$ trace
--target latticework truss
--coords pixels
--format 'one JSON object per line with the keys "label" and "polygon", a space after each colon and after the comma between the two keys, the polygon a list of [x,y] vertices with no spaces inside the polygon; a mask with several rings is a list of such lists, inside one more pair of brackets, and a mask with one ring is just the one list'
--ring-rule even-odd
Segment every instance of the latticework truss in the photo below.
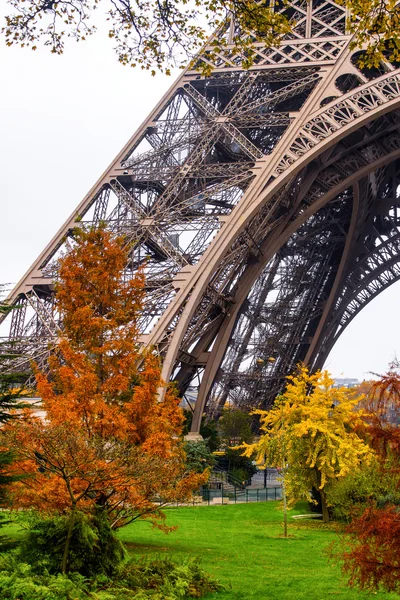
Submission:
{"label": "latticework truss", "polygon": [[[298,361],[320,368],[342,331],[367,302],[400,277],[400,68],[386,61],[379,68],[361,71],[346,31],[346,10],[331,0],[296,0],[275,9],[287,11],[294,30],[274,49],[255,42],[256,59],[253,68],[243,71],[240,57],[232,52],[231,41],[240,34],[233,22],[218,34],[227,42],[216,56],[214,44],[204,48],[194,68],[186,69],[22,279],[10,297],[19,307],[10,314],[9,340],[23,367],[30,357],[45,361],[59,325],[53,302],[58,257],[73,241],[73,229],[103,222],[116,233],[124,233],[131,244],[126,278],[142,265],[146,273],[146,298],[142,324],[142,343],[156,345],[163,357],[163,378],[176,380],[181,391],[197,397],[192,431],[198,431],[203,410],[217,415],[227,400],[244,407],[269,406]],[[205,78],[199,69],[204,62],[212,67],[212,74]]]}

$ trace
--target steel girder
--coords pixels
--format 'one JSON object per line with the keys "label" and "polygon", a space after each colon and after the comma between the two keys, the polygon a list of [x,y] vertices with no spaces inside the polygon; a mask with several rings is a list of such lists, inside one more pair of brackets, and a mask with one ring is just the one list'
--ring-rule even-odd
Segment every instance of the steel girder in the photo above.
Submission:
{"label": "steel girder", "polygon": [[[242,34],[232,21],[218,32],[227,43],[216,56],[213,42],[202,50],[195,65],[186,69],[76,209],[9,296],[18,307],[10,314],[9,345],[20,356],[18,368],[22,368],[32,357],[44,362],[60,325],[54,306],[54,281],[57,276],[57,260],[73,243],[74,229],[106,222],[110,230],[127,235],[131,249],[125,276],[130,277],[141,264],[146,272],[146,308],[142,320],[142,343],[156,345],[163,356],[163,377],[176,380],[182,393],[195,389],[196,400],[192,430],[197,433],[203,411],[217,415],[228,398],[241,407],[268,406],[297,362],[303,360],[313,368],[321,366],[338,337],[363,306],[400,277],[399,255],[400,243],[398,186],[400,182],[400,69],[386,61],[375,70],[361,71],[351,49],[344,8],[329,0],[295,0],[274,9],[288,12],[294,28],[274,49],[255,42],[256,61],[251,70],[243,71],[240,56],[232,54],[231,39]],[[204,77],[199,69],[203,62],[212,66],[212,75]]]}

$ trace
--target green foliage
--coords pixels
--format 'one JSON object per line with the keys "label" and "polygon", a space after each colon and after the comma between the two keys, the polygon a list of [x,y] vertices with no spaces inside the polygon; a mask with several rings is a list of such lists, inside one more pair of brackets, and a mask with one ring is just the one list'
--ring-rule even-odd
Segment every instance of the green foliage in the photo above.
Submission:
{"label": "green foliage", "polygon": [[[82,513],[77,513],[73,534],[69,559],[69,565],[70,571],[79,573],[87,577],[92,577],[99,573],[112,575],[124,557],[124,548],[111,529],[104,512],[99,510],[92,518]],[[18,556],[21,561],[30,564],[35,572],[41,573],[45,570],[52,574],[56,574],[60,572],[69,522],[68,516],[58,516],[44,517],[36,513],[32,512],[27,520],[28,532],[18,551]]]}
{"label": "green foliage", "polygon": [[11,306],[6,302],[4,294],[7,292],[7,286],[3,284],[0,284],[0,315],[4,314],[8,314],[12,309],[12,306]]}
{"label": "green foliage", "polygon": [[225,448],[225,456],[228,462],[228,471],[231,476],[240,481],[244,482],[251,478],[257,469],[254,465],[252,456],[243,456],[241,451],[230,447],[245,443],[252,443],[254,436],[251,427],[251,416],[239,409],[232,408],[224,409],[218,424],[218,429],[221,441],[221,445]]}
{"label": "green foliage", "polygon": [[377,508],[382,509],[384,509],[389,506],[393,506],[397,507],[400,506],[400,493],[398,489],[398,487],[395,492],[390,492],[385,494],[381,496],[377,499]]}
{"label": "green foliage", "polygon": [[400,493],[398,489],[400,481],[400,476],[395,477],[392,473],[385,472],[380,469],[378,464],[374,461],[371,465],[364,465],[351,473],[344,478],[333,482],[326,488],[327,500],[333,517],[339,521],[350,522],[352,518],[360,516],[363,512],[371,503],[380,502],[389,495],[393,498],[400,499]]}
{"label": "green foliage", "polygon": [[[15,44],[35,50],[40,42],[49,47],[52,53],[63,54],[66,39],[85,40],[98,29],[93,18],[94,8],[100,17],[102,13],[108,35],[113,41],[119,62],[125,65],[138,66],[149,71],[154,75],[157,69],[170,75],[170,67],[180,65],[188,56],[192,58],[206,41],[211,31],[223,26],[228,27],[231,9],[242,33],[233,37],[233,55],[242,54],[242,63],[248,67],[253,63],[255,56],[251,41],[262,41],[269,46],[291,28],[287,17],[280,12],[271,10],[269,3],[240,0],[234,0],[228,4],[222,0],[206,0],[190,3],[185,0],[169,0],[165,2],[148,2],[144,0],[114,0],[110,4],[97,0],[59,0],[55,3],[44,0],[10,0],[10,13],[5,16],[5,26],[0,30],[8,46]],[[211,45],[212,52],[211,59],[216,59],[218,54],[229,43],[225,36],[220,36]],[[205,72],[210,71],[204,63],[203,68]]]}
{"label": "green foliage", "polygon": [[55,576],[45,572],[40,575],[36,574],[31,566],[25,563],[19,563],[9,555],[4,555],[0,557],[0,600],[87,600],[88,594],[84,578],[75,574],[70,577],[59,575]]}
{"label": "green foliage", "polygon": [[234,468],[230,470],[229,469],[229,474],[233,481],[239,481],[243,483],[244,485],[251,477],[251,476],[247,470],[240,468]]}
{"label": "green foliage", "polygon": [[206,594],[220,590],[222,586],[215,580],[204,573],[196,560],[177,564],[170,559],[149,561],[143,560],[133,560],[125,563],[112,580],[103,574],[90,582],[81,575],[74,573],[67,576],[51,574],[44,569],[40,574],[30,565],[18,562],[9,555],[0,557],[0,600],[147,600],[183,600],[187,598],[199,598]]}
{"label": "green foliage", "polygon": [[[131,542],[134,553],[154,557],[185,557],[188,551],[194,556],[201,558],[201,565],[205,570],[219,579],[229,589],[207,596],[207,600],[370,600],[371,596],[346,587],[346,583],[340,572],[340,565],[329,560],[325,549],[337,536],[337,524],[324,524],[314,519],[292,519],[291,515],[308,513],[306,503],[302,503],[289,513],[291,535],[286,539],[282,537],[282,518],[278,502],[253,502],[246,504],[230,504],[222,506],[173,508],[169,510],[168,521],[178,529],[173,535],[165,536],[162,532],[152,529],[144,522],[130,525],[120,531],[123,542]],[[382,600],[400,600],[398,595],[381,593],[376,597]]]}
{"label": "green foliage", "polygon": [[[209,41],[207,59],[196,64],[206,75],[212,71],[212,61],[216,62],[223,55],[247,68],[253,65],[258,56],[253,43],[262,43],[267,47],[275,46],[285,34],[291,33],[295,23],[304,19],[304,7],[296,10],[297,5],[285,0],[278,2],[256,2],[252,0],[207,0],[192,2],[185,0],[165,0],[161,2],[149,2],[145,0],[114,0],[108,3],[97,0],[8,0],[10,8],[5,17],[5,26],[0,30],[8,46],[18,45],[36,50],[39,43],[43,43],[52,53],[62,54],[68,37],[78,41],[85,40],[99,30],[104,29],[113,43],[120,64],[138,66],[155,74],[158,69],[169,75],[171,66],[182,66],[188,56],[193,58],[206,41],[211,31],[218,30],[219,35]],[[366,57],[371,65],[377,65],[385,56],[398,62],[400,51],[400,39],[399,32],[400,8],[396,0],[339,0],[336,4],[346,8],[347,18],[346,28],[348,33],[352,33],[352,47],[366,46]],[[232,15],[234,19],[236,36],[226,36]],[[317,19],[326,17],[317,4]],[[106,27],[97,26],[102,17]]]}
{"label": "green foliage", "polygon": [[186,456],[186,462],[188,470],[193,471],[197,473],[201,473],[208,467],[212,468],[215,464],[216,460],[205,440],[199,441],[190,441],[186,442],[184,448]]}
{"label": "green foliage", "polygon": [[231,448],[226,448],[225,455],[228,461],[228,471],[232,476],[241,481],[246,481],[252,477],[256,473],[257,469],[253,462],[253,457],[243,456],[240,450],[236,450]]}
{"label": "green foliage", "polygon": [[[205,574],[199,565],[199,561],[194,559],[188,562],[177,563],[166,557],[165,559],[130,561],[123,566],[118,574],[113,587],[107,590],[117,594],[124,590],[142,590],[139,594],[134,596],[135,600],[150,598],[160,600],[177,600],[187,598],[199,598],[206,594],[220,590],[223,588],[216,580]],[[115,595],[119,599],[129,600],[133,596]]]}
{"label": "green foliage", "polygon": [[207,417],[204,415],[201,422],[200,433],[209,446],[211,452],[217,451],[220,445],[220,441],[216,422],[213,420],[207,420]]}
{"label": "green foliage", "polygon": [[4,423],[16,417],[9,411],[24,408],[28,405],[20,401],[21,396],[26,396],[30,394],[23,386],[28,377],[26,373],[15,373],[11,372],[13,361],[18,358],[18,355],[13,353],[12,348],[6,348],[0,343],[0,424]]}
{"label": "green foliage", "polygon": [[221,417],[218,422],[218,429],[221,440],[223,446],[233,446],[245,443],[250,444],[253,440],[254,436],[251,427],[251,416],[239,409],[232,408],[224,409]]}

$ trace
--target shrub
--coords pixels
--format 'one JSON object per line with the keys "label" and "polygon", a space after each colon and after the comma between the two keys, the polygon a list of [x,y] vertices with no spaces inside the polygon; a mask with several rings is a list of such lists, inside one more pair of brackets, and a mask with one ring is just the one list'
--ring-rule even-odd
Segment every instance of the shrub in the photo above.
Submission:
{"label": "shrub", "polygon": [[40,575],[36,574],[31,566],[25,563],[19,563],[9,555],[4,555],[0,557],[0,600],[88,600],[88,591],[83,577],[76,574],[70,577],[59,575],[55,576],[45,572]]}
{"label": "shrub", "polygon": [[215,457],[210,450],[206,442],[204,440],[200,441],[190,441],[186,442],[184,448],[186,456],[186,463],[189,470],[197,473],[201,473],[208,467],[212,468],[215,464],[216,460]]}
{"label": "shrub", "polygon": [[226,458],[228,462],[228,468],[229,472],[235,476],[240,475],[239,479],[242,481],[246,481],[252,477],[258,470],[254,464],[253,459],[242,455],[241,450],[237,450],[232,448],[226,448]]}
{"label": "shrub", "polygon": [[398,490],[399,478],[387,471],[381,470],[376,462],[369,465],[365,465],[355,472],[340,480],[333,482],[327,490],[327,499],[333,517],[338,520],[346,522],[350,522],[352,518],[360,516],[369,505],[376,502],[389,495],[393,504],[395,498],[400,499],[400,495]]}
{"label": "shrub", "polygon": [[231,480],[235,482],[237,481],[243,483],[241,484],[246,484],[249,479],[251,479],[251,474],[249,477],[249,473],[246,469],[238,468],[234,468],[229,471],[229,476],[233,479]]}
{"label": "shrub", "polygon": [[222,586],[203,572],[196,561],[178,564],[169,559],[148,561],[142,560],[132,560],[125,563],[116,574],[113,581],[104,575],[100,575],[90,583],[81,575],[74,573],[67,576],[50,574],[44,570],[38,575],[30,565],[16,562],[9,554],[0,558],[0,600],[157,600],[183,600],[191,598],[199,598],[206,594],[221,590]]}
{"label": "shrub", "polygon": [[[123,565],[115,581],[116,589],[127,588],[132,590],[139,588],[144,598],[158,598],[158,596],[148,595],[149,591],[156,590],[159,595],[160,600],[175,600],[187,598],[199,598],[209,593],[222,590],[222,586],[215,580],[205,573],[200,567],[198,561],[194,559],[188,562],[179,564],[167,558],[162,560],[132,560]],[[139,600],[140,596],[134,596],[135,600]]]}
{"label": "shrub", "polygon": [[[69,570],[91,578],[100,572],[111,576],[124,557],[125,553],[122,543],[118,540],[108,524],[106,515],[100,510],[92,517],[78,512],[76,519],[69,558]],[[41,573],[45,570],[52,574],[56,574],[60,572],[68,526],[68,518],[63,516],[43,518],[36,513],[31,513],[28,523],[28,532],[18,551],[18,556],[21,561],[30,564],[35,572]]]}

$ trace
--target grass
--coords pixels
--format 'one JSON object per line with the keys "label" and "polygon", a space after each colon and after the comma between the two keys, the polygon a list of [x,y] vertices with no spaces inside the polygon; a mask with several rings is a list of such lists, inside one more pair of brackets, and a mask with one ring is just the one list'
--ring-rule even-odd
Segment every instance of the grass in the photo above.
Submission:
{"label": "grass", "polygon": [[[370,594],[348,588],[338,565],[328,558],[325,549],[337,538],[336,527],[309,520],[295,521],[289,517],[289,539],[282,538],[282,515],[276,502],[220,506],[167,509],[167,524],[179,526],[177,530],[168,534],[154,529],[147,522],[138,522],[121,530],[120,536],[133,554],[162,557],[166,555],[178,558],[192,556],[199,557],[204,569],[215,576],[228,588],[225,592],[209,595],[207,599],[224,600],[310,600],[340,599],[350,600],[371,598]],[[387,600],[400,599],[397,594],[378,592],[377,597]],[[291,511],[291,515],[305,513],[305,505],[299,505],[297,509]]]}
{"label": "grass", "polygon": [[11,521],[0,527],[0,536],[7,536],[11,541],[20,542],[25,535],[25,530],[21,528],[20,524],[16,521]]}
{"label": "grass", "polygon": [[[170,508],[166,510],[168,526],[177,526],[176,530],[168,534],[152,528],[148,522],[137,522],[121,530],[119,536],[132,554],[159,558],[167,555],[178,560],[189,557],[198,558],[205,570],[213,575],[226,587],[226,591],[208,595],[206,600],[323,600],[327,599],[356,600],[369,599],[371,595],[347,587],[339,566],[327,556],[326,548],[338,538],[335,524],[327,525],[315,520],[294,520],[290,516],[307,512],[306,504],[299,505],[289,513],[289,538],[283,539],[282,516],[278,502],[266,502],[223,506]],[[15,522],[2,528],[1,531],[17,541],[25,534]],[[379,592],[373,596],[385,600],[400,600],[400,595]]]}

